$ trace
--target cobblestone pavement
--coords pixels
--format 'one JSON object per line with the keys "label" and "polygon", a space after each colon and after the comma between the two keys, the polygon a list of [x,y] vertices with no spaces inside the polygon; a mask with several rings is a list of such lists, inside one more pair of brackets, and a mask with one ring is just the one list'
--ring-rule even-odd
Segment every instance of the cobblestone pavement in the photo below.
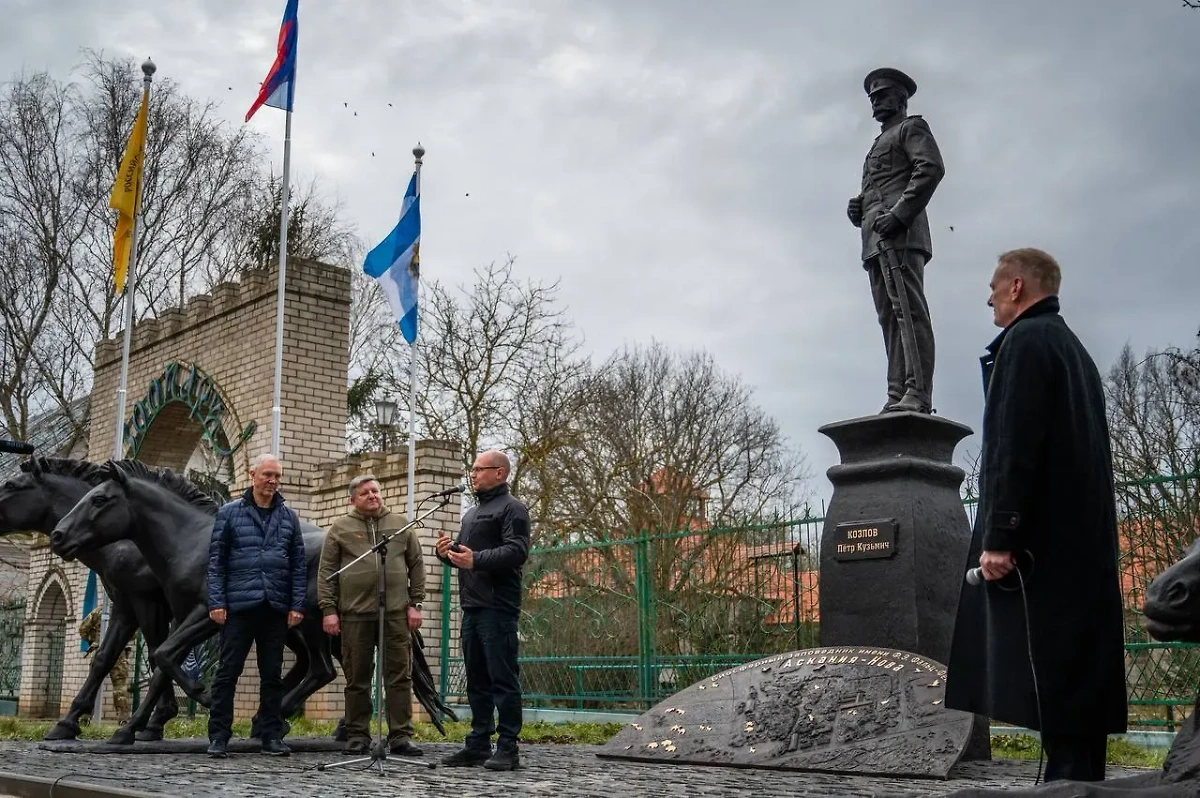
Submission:
{"label": "cobblestone pavement", "polygon": [[[111,754],[40,750],[37,743],[0,742],[1,771],[53,778],[65,776],[72,781],[163,795],[196,797],[294,798],[309,796],[362,798],[368,795],[411,796],[443,795],[464,798],[480,796],[603,796],[607,798],[729,796],[902,798],[943,795],[967,787],[1016,787],[1033,785],[1037,762],[1002,761],[960,764],[946,781],[869,778],[731,768],[629,763],[596,758],[597,746],[523,745],[521,770],[499,774],[479,768],[421,768],[389,756],[382,775],[364,764],[317,772],[317,765],[345,760],[341,753],[295,753],[287,758],[268,758],[256,753],[235,753],[225,760],[210,760],[203,754]],[[422,744],[425,760],[438,759],[458,749],[457,744]],[[1109,767],[1108,778],[1143,772]]]}

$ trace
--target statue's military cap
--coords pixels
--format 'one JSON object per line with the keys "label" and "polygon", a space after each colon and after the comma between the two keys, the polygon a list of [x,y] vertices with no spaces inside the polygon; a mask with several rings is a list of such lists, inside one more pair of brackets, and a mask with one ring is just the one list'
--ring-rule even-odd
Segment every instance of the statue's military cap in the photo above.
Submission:
{"label": "statue's military cap", "polygon": [[899,87],[905,90],[909,98],[916,93],[917,86],[914,80],[902,71],[887,66],[870,71],[864,79],[864,90],[869,95],[889,87]]}

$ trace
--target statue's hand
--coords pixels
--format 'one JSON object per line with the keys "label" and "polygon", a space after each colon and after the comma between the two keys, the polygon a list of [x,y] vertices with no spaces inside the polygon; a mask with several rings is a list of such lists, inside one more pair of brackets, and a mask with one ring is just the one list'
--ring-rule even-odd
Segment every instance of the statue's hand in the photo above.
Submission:
{"label": "statue's hand", "polygon": [[875,232],[882,236],[887,237],[899,232],[903,229],[904,225],[890,212],[884,212],[875,219],[872,227]]}
{"label": "statue's hand", "polygon": [[847,214],[852,224],[857,227],[860,227],[863,219],[862,199],[861,196],[850,199],[847,210]]}

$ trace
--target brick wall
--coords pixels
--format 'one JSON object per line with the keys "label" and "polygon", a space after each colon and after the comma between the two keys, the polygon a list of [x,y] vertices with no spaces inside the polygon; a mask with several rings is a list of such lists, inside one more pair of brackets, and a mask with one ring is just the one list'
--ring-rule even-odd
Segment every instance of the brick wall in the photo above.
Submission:
{"label": "brick wall", "polygon": [[[244,490],[249,485],[248,470],[251,457],[270,448],[271,437],[278,268],[244,271],[240,282],[224,282],[211,293],[191,298],[184,307],[134,325],[131,337],[126,409],[127,420],[152,381],[173,360],[197,365],[213,378],[227,409],[223,433],[232,441],[252,421],[258,425],[252,437],[234,454],[232,491]],[[284,329],[280,447],[284,473],[282,490],[298,512],[307,505],[307,486],[316,465],[344,454],[347,414],[350,278],[346,269],[290,257],[288,265]],[[112,455],[115,426],[108,421],[115,413],[122,340],[119,336],[99,342],[95,349],[92,416],[88,449],[92,460],[100,461]],[[182,469],[199,439],[200,428],[181,405],[166,405],[147,433],[138,456],[147,463]]]}

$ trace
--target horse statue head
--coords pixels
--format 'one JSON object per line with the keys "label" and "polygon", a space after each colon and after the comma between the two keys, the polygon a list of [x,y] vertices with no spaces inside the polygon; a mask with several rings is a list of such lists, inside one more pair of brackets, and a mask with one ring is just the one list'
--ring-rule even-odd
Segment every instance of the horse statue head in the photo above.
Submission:
{"label": "horse statue head", "polygon": [[69,512],[61,518],[50,535],[51,550],[66,561],[71,561],[77,557],[80,551],[92,550],[129,537],[129,529],[134,519],[128,502],[129,476],[116,463],[109,461],[103,465],[107,478],[87,492]]}
{"label": "horse statue head", "polygon": [[1200,642],[1200,539],[1196,539],[1186,550],[1182,558],[1155,577],[1147,588],[1143,611],[1148,633],[1157,640],[1165,642]]}
{"label": "horse statue head", "polygon": [[0,485],[0,535],[32,531],[49,533],[58,521],[69,512],[89,487],[100,483],[106,478],[103,468],[98,464],[83,460],[47,457],[35,457],[21,463],[21,472]]}

